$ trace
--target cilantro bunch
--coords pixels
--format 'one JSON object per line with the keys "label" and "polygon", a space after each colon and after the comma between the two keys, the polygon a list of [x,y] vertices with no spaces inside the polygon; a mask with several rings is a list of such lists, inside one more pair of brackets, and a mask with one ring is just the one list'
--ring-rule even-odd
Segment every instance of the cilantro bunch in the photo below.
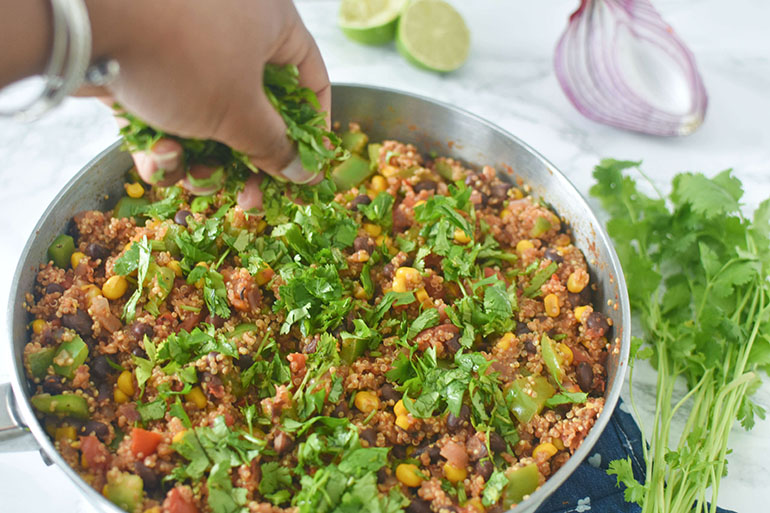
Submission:
{"label": "cilantro bunch", "polygon": [[[764,418],[764,411],[750,399],[760,384],[759,369],[770,370],[770,200],[763,201],[750,220],[741,211],[742,184],[727,170],[711,178],[695,173],[682,173],[673,178],[670,196],[648,197],[624,171],[639,166],[638,162],[603,160],[593,171],[597,182],[590,191],[611,215],[607,228],[613,238],[626,275],[632,309],[639,319],[645,337],[633,339],[630,372],[633,405],[633,360],[648,359],[657,370],[656,407],[649,447],[645,446],[646,482],[635,481],[629,460],[613,460],[608,471],[626,486],[625,500],[641,504],[643,512],[675,513],[708,510],[706,491],[712,489],[710,511],[715,511],[721,476],[726,474],[726,458],[729,432],[737,419],[747,430],[753,426],[755,415]],[[672,418],[686,408],[690,409],[685,428],[678,441],[672,440]],[[674,386],[679,379],[685,379],[690,392],[675,401]]]}

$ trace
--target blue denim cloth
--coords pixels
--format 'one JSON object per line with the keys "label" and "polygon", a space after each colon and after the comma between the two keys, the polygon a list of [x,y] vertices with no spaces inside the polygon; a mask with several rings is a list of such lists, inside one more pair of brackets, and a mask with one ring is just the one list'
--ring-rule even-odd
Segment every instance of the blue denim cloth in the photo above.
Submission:
{"label": "blue denim cloth", "polygon": [[[616,477],[605,474],[610,461],[630,456],[635,478],[643,483],[645,472],[641,433],[632,416],[625,411],[625,407],[620,400],[609,423],[589,455],[569,478],[538,509],[536,513],[638,513],[642,510],[638,505],[625,502],[623,496],[624,487],[618,488],[616,484]],[[717,508],[717,513],[735,513],[728,510]]]}

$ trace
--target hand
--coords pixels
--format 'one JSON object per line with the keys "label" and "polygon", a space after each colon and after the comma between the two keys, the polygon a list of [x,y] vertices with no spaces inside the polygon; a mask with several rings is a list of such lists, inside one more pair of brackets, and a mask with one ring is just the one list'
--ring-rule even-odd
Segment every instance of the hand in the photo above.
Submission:
{"label": "hand", "polygon": [[[268,101],[263,91],[262,76],[265,63],[294,64],[299,68],[301,84],[315,91],[324,111],[330,112],[331,91],[328,76],[317,46],[302,22],[292,2],[285,0],[167,0],[160,4],[150,0],[94,0],[87,2],[93,26],[95,57],[103,55],[117,59],[121,67],[120,76],[105,90],[90,90],[90,94],[105,96],[107,101],[117,101],[126,109],[159,129],[183,137],[217,140],[247,154],[255,165],[266,172],[299,183],[318,182],[322,177],[302,168],[293,145],[287,137],[284,122]],[[187,179],[181,165],[181,146],[171,139],[162,139],[147,153],[133,155],[140,176],[148,183],[159,169],[164,171],[160,185],[168,185],[183,178],[188,189],[197,192]],[[237,199],[243,208],[261,207],[260,177],[253,175]],[[189,172],[195,179],[204,177],[212,171],[204,166],[194,166]]]}

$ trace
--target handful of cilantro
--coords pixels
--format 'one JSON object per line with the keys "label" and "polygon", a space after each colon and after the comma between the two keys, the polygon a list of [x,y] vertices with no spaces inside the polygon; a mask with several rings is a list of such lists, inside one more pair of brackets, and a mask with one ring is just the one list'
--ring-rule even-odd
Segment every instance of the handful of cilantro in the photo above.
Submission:
{"label": "handful of cilantro", "polygon": [[[282,66],[267,64],[264,71],[264,88],[267,98],[283,119],[287,127],[287,137],[296,144],[300,159],[304,168],[314,172],[326,172],[333,163],[346,159],[349,153],[342,148],[340,137],[326,128],[325,114],[319,110],[320,105],[314,91],[299,85],[299,75],[297,67],[292,65]],[[126,149],[131,152],[148,151],[160,138],[172,138],[181,143],[184,151],[184,164],[187,168],[191,163],[214,163],[226,170],[241,173],[247,169],[258,171],[245,155],[218,141],[182,138],[169,134],[150,126],[135,116],[128,113],[121,114],[129,123],[121,129]]]}
{"label": "handful of cilantro", "polygon": [[[623,174],[624,170],[639,167],[639,162],[603,160],[594,170],[597,183],[591,190],[611,216],[607,226],[624,267],[632,309],[644,331],[644,339],[633,338],[630,371],[631,403],[633,407],[633,360],[648,359],[657,370],[656,409],[649,446],[645,446],[646,482],[641,484],[634,479],[630,460],[614,460],[607,471],[626,486],[625,500],[638,503],[644,513],[667,513],[715,511],[721,476],[725,475],[728,436],[736,419],[747,429],[753,427],[755,415],[764,418],[765,412],[750,399],[761,383],[759,370],[770,371],[770,199],[762,202],[751,220],[741,212],[742,183],[727,170],[710,179],[701,174],[683,173],[674,177],[669,197],[650,198],[639,190],[634,179]],[[691,410],[678,443],[671,439],[672,418],[685,406]],[[674,384],[683,377],[690,391],[675,403]],[[710,507],[705,500],[708,487],[712,489]]]}

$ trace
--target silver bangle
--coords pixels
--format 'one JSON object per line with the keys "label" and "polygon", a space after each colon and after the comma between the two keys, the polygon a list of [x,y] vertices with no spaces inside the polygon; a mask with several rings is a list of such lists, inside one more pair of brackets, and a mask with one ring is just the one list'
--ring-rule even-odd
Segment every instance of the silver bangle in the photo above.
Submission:
{"label": "silver bangle", "polygon": [[105,85],[117,76],[119,69],[117,61],[111,60],[101,61],[90,67],[92,40],[90,22],[84,0],[51,0],[53,27],[51,56],[43,76],[46,82],[42,92],[39,96],[21,107],[10,110],[0,110],[0,117],[7,117],[27,121],[36,119],[63,101],[65,97],[72,93],[85,83],[96,85]]}

